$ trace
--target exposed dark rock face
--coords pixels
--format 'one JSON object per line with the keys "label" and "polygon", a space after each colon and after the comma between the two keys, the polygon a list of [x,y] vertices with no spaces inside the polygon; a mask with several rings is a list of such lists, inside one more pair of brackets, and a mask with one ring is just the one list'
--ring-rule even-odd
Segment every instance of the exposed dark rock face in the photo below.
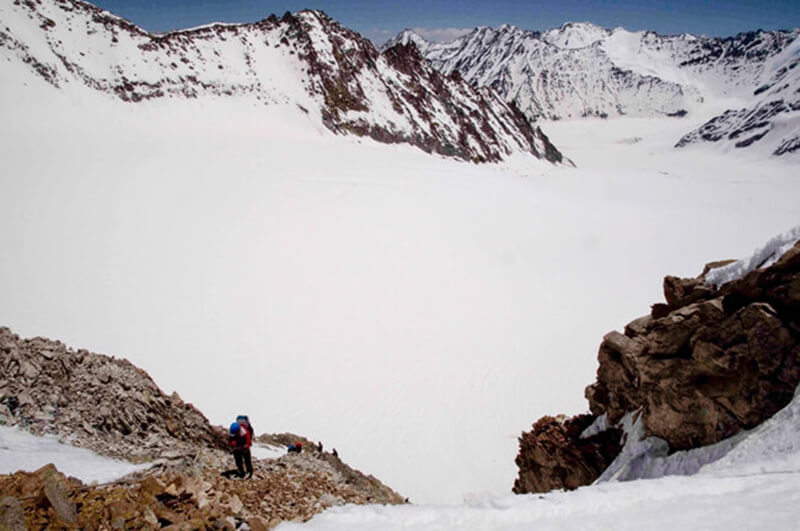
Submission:
{"label": "exposed dark rock face", "polygon": [[[592,415],[575,417],[557,427],[548,416],[539,421],[531,432],[522,434],[517,462],[520,467],[520,477],[515,484],[515,492],[539,492],[556,488],[573,488],[594,481],[614,456],[614,445],[609,443],[599,469],[586,464],[601,462],[593,457],[584,458],[586,441],[566,434],[572,426],[584,426],[603,415],[608,426],[616,426],[626,413],[639,410],[646,436],[655,436],[667,442],[670,451],[691,449],[711,444],[758,425],[789,403],[800,381],[800,245],[799,241],[772,266],[755,270],[718,288],[705,284],[705,274],[726,262],[709,264],[700,276],[694,279],[664,278],[665,303],[654,305],[652,313],[627,324],[624,334],[614,331],[606,335],[599,349],[597,379],[586,391]],[[611,443],[619,441],[619,432],[610,431]]]}
{"label": "exposed dark rock face", "polygon": [[518,493],[546,492],[555,489],[574,489],[592,482],[606,469],[620,451],[620,430],[611,429],[590,437],[581,438],[581,434],[593,423],[594,417],[590,415],[580,415],[569,419],[549,417],[543,417],[536,422],[530,432],[524,432],[520,438],[520,450],[515,462],[519,468],[519,475],[514,484],[513,492]]}
{"label": "exposed dark rock face", "polygon": [[[428,65],[413,46],[398,46],[381,55],[370,42],[319,11],[304,11],[279,18],[273,15],[255,24],[220,24],[163,34],[151,34],[122,19],[79,0],[50,0],[42,2],[16,2],[8,8],[25,27],[0,27],[0,59],[21,61],[54,87],[81,85],[131,103],[163,98],[245,98],[258,105],[295,105],[336,133],[366,136],[383,143],[408,143],[428,152],[473,162],[497,162],[519,151],[556,163],[568,163],[540,130],[490,89],[474,89],[458,76],[446,77]],[[77,33],[91,35],[90,39],[74,39]]]}

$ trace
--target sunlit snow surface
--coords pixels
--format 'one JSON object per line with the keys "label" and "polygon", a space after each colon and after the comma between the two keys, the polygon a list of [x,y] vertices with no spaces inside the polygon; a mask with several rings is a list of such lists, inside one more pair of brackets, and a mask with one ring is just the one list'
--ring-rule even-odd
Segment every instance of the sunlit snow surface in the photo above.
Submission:
{"label": "sunlit snow surface", "polygon": [[91,451],[62,443],[52,437],[39,437],[13,427],[0,426],[0,474],[8,474],[20,471],[32,472],[51,462],[62,473],[79,479],[86,483],[98,482],[102,483],[112,481],[133,472],[147,468],[147,464],[137,465],[127,462],[101,456]]}
{"label": "sunlit snow surface", "polygon": [[251,448],[251,452],[254,459],[276,459],[286,454],[287,450],[286,448],[256,443]]}
{"label": "sunlit snow surface", "polygon": [[[697,529],[714,530],[766,529],[797,530],[800,518],[800,400],[796,396],[792,403],[756,429],[736,437],[733,444],[725,445],[727,451],[715,454],[716,461],[706,465],[694,476],[669,476],[656,479],[601,483],[571,492],[553,492],[542,495],[509,496],[497,498],[489,496],[468,498],[463,505],[443,506],[348,506],[331,509],[304,525],[285,523],[277,528],[286,531],[293,529],[328,531],[369,529],[458,531],[463,529],[498,530],[651,530]],[[708,461],[707,448],[672,455],[693,469],[695,461]],[[681,473],[678,466],[673,468],[673,473]]]}
{"label": "sunlit snow surface", "polygon": [[147,371],[168,394],[174,390],[222,426],[245,411],[261,432],[294,432],[337,449],[345,462],[377,477],[414,502],[459,503],[465,495],[509,493],[516,475],[517,436],[542,415],[585,411],[584,387],[595,379],[597,348],[604,334],[647,312],[660,299],[663,275],[695,276],[707,261],[748,256],[753,249],[800,222],[800,185],[796,164],[672,147],[679,137],[708,118],[558,122],[541,127],[578,166],[577,170],[519,158],[504,166],[474,166],[426,155],[414,148],[334,136],[313,117],[292,106],[265,106],[246,99],[161,100],[128,105],[96,92],[52,89],[16,63],[4,63],[0,102],[0,323],[25,337],[43,335],[76,347],[126,358]]}

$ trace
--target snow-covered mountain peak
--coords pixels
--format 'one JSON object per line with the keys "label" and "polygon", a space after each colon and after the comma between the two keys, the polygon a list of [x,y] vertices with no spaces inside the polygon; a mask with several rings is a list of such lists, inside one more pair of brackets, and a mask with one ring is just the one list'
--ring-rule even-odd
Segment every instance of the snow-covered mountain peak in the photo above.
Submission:
{"label": "snow-covered mountain peak", "polygon": [[[13,62],[58,89],[100,92],[130,103],[165,98],[239,98],[256,105],[287,105],[301,110],[314,121],[336,133],[370,137],[383,142],[412,144],[426,151],[477,162],[497,161],[520,151],[557,161],[561,155],[521,113],[489,90],[477,90],[459,78],[446,78],[423,61],[404,62],[410,51],[383,56],[368,40],[338,23],[322,11],[308,10],[247,24],[218,24],[155,35],[81,0],[46,0],[0,4],[0,17],[6,24],[0,31],[0,59]],[[407,42],[422,42],[408,34]]]}
{"label": "snow-covered mountain peak", "polygon": [[[744,107],[756,96],[767,99],[780,90],[785,105],[774,103],[773,108],[792,113],[799,104],[791,83],[781,84],[772,79],[776,75],[792,77],[794,71],[787,65],[783,71],[778,63],[792,64],[790,46],[800,35],[800,29],[784,31],[753,31],[726,38],[709,38],[688,34],[662,35],[652,31],[630,31],[620,27],[610,30],[588,22],[572,23],[540,33],[505,25],[495,29],[483,27],[448,43],[417,42],[417,46],[435,67],[446,74],[457,71],[475,87],[492,87],[523,111],[531,120],[615,116],[684,116],[695,111],[713,115],[723,104]],[[791,136],[780,140],[779,145],[794,145]],[[681,141],[682,145],[694,138],[705,138],[710,135],[694,135]],[[775,145],[776,153],[786,150]],[[739,147],[751,144],[737,141]]]}
{"label": "snow-covered mountain peak", "polygon": [[547,30],[542,35],[543,40],[553,45],[561,48],[572,49],[584,48],[604,39],[610,34],[610,31],[604,28],[588,22],[573,23],[568,21],[559,28]]}
{"label": "snow-covered mountain peak", "polygon": [[392,38],[382,45],[381,49],[384,50],[388,49],[398,44],[405,45],[412,43],[416,46],[419,51],[424,54],[430,43],[423,37],[413,30],[407,28]]}
{"label": "snow-covered mountain peak", "polygon": [[758,85],[753,92],[753,97],[749,104],[738,110],[729,110],[707,122],[701,127],[683,136],[676,145],[680,147],[703,142],[716,143],[726,148],[744,148],[757,145],[766,153],[779,156],[800,153],[800,36],[787,47],[767,60]]}

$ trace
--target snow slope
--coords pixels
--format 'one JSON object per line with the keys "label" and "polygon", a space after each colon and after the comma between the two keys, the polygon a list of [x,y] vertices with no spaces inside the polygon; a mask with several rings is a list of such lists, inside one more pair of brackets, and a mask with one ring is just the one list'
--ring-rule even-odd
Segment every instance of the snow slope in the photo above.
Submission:
{"label": "snow slope", "polygon": [[8,474],[20,471],[32,472],[49,463],[54,463],[57,469],[68,476],[76,477],[86,483],[103,483],[112,481],[131,473],[148,468],[148,464],[136,465],[126,462],[101,456],[88,450],[79,448],[60,442],[54,437],[39,437],[12,427],[0,426],[0,474]]}
{"label": "snow slope", "polygon": [[800,37],[772,58],[765,67],[758,86],[754,91],[754,97],[745,107],[735,110],[728,110],[687,134],[680,139],[677,146],[681,147],[701,142],[716,143],[723,150],[752,146],[766,155],[783,155],[800,153],[800,67]]}
{"label": "snow slope", "polygon": [[[466,493],[509,493],[516,473],[517,435],[543,414],[583,412],[583,388],[594,379],[597,348],[604,334],[643,313],[661,297],[661,279],[666,274],[697,275],[706,261],[739,257],[796,223],[800,183],[787,163],[671,149],[682,128],[703,122],[630,118],[542,124],[580,168],[561,168],[523,155],[500,165],[476,166],[425,154],[414,147],[333,135],[293,103],[266,105],[243,98],[151,99],[135,106],[75,83],[57,90],[21,62],[5,61],[0,86],[0,293],[0,321],[21,335],[55,337],[70,345],[126,358],[147,370],[166,392],[177,391],[218,425],[245,411],[264,432],[298,432],[337,450],[344,459],[417,502],[460,502]],[[231,393],[232,379],[242,387]]]}
{"label": "snow slope", "polygon": [[331,509],[304,525],[283,523],[278,530],[302,529],[326,531],[367,529],[404,530],[450,530],[473,529],[505,531],[528,529],[631,529],[671,530],[677,528],[727,531],[731,529],[796,529],[800,511],[800,397],[796,396],[791,403],[759,427],[707,448],[675,453],[668,457],[656,457],[637,464],[640,476],[658,479],[638,479],[628,476],[626,481],[599,482],[572,492],[552,492],[542,495],[529,495],[495,498],[487,496],[467,499],[463,505],[441,506],[372,506],[362,507],[350,506]]}

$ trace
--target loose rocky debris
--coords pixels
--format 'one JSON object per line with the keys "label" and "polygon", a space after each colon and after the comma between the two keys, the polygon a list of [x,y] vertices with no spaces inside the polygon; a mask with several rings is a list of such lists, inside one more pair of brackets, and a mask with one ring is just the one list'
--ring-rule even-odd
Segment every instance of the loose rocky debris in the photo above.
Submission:
{"label": "loose rocky debris", "polygon": [[213,428],[203,414],[191,405],[183,402],[177,394],[168,397],[156,385],[147,373],[125,360],[68,348],[63,343],[42,338],[22,339],[7,328],[0,326],[0,424],[17,426],[37,434],[59,434],[64,441],[109,456],[136,462],[148,462],[158,459],[194,455],[198,446],[226,448],[225,434],[223,428]]}
{"label": "loose rocky debris", "polygon": [[345,504],[404,503],[400,496],[376,482],[370,490],[364,490],[342,471],[342,466],[356,476],[361,475],[340,462],[337,468],[330,461],[339,461],[328,454],[295,455],[254,462],[254,477],[248,480],[223,478],[218,471],[233,464],[232,458],[216,452],[204,453],[200,461],[153,470],[109,484],[88,486],[73,478],[67,478],[50,464],[33,473],[20,472],[0,478],[0,492],[4,493],[0,507],[0,522],[10,529],[53,528],[78,529],[150,529],[157,528],[194,530],[217,529],[241,529],[245,523],[253,530],[269,529],[284,521],[306,521],[328,507]]}
{"label": "loose rocky debris", "polygon": [[54,528],[59,529],[240,529],[244,523],[251,529],[267,529],[284,520],[305,521],[330,506],[344,504],[402,504],[405,499],[375,479],[349,467],[332,454],[318,451],[314,443],[294,434],[260,435],[256,441],[277,446],[303,441],[304,453],[253,461],[254,477],[248,480],[222,478],[221,472],[235,467],[222,427],[212,427],[202,413],[176,395],[166,396],[145,372],[125,360],[69,348],[61,343],[41,338],[21,339],[7,328],[0,328],[0,424],[14,425],[38,434],[59,434],[63,440],[107,456],[150,463],[150,467],[108,484],[88,486],[73,478],[67,478],[50,464],[33,473],[20,472],[0,477],[0,529]]}
{"label": "loose rocky debris", "polygon": [[522,434],[517,462],[520,471],[514,492],[540,492],[592,483],[619,451],[605,453],[620,446],[619,432],[606,432],[612,439],[587,447],[588,440],[575,436],[576,430],[605,414],[608,426],[616,426],[627,412],[638,411],[647,437],[655,436],[669,443],[669,451],[684,450],[712,444],[763,422],[789,403],[800,380],[800,241],[771,267],[758,269],[717,289],[704,281],[708,271],[729,262],[710,263],[699,277],[690,279],[664,278],[665,303],[654,304],[651,313],[626,325],[624,334],[614,331],[606,335],[599,349],[597,379],[586,391],[592,415],[575,417],[557,426],[548,416],[536,423],[532,432]]}

